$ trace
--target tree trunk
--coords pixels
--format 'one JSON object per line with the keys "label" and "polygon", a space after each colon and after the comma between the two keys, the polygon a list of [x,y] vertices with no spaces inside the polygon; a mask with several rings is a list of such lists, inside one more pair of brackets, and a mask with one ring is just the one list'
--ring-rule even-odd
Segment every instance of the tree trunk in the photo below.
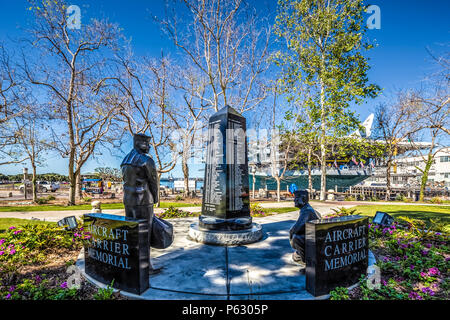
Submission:
{"label": "tree trunk", "polygon": [[160,195],[160,183],[161,173],[158,172],[157,175],[157,190],[158,200],[156,204],[156,207],[160,207],[161,200],[159,199],[161,198]]}
{"label": "tree trunk", "polygon": [[308,183],[309,195],[311,198],[312,194],[312,190],[313,188],[312,181],[312,171],[311,154],[312,152],[310,148],[308,151],[308,160],[307,164],[308,176]]}
{"label": "tree trunk", "polygon": [[321,181],[320,200],[323,201],[326,199],[326,153],[325,138],[326,130],[325,100],[324,85],[322,80],[320,81],[321,89],[321,98],[320,96],[321,102],[321,135],[320,139],[321,157]]}
{"label": "tree trunk", "polygon": [[257,172],[253,172],[253,182],[252,191],[253,199],[255,199],[255,188],[256,180],[255,173]]}
{"label": "tree trunk", "polygon": [[189,197],[189,170],[187,162],[183,154],[182,164],[182,168],[184,179],[184,195],[185,197]]}
{"label": "tree trunk", "polygon": [[81,175],[80,170],[77,170],[75,174],[76,182],[76,196],[80,201],[83,197],[82,192]]}
{"label": "tree trunk", "polygon": [[32,186],[33,202],[37,203],[37,194],[36,177],[36,166],[37,165],[33,164],[33,160],[32,163],[32,169],[33,173],[32,180]]}
{"label": "tree trunk", "polygon": [[280,202],[280,191],[281,179],[282,178],[279,177],[275,178],[277,183],[277,202]]}
{"label": "tree trunk", "polygon": [[69,172],[68,176],[69,180],[69,198],[68,205],[75,205],[75,199],[76,183],[76,179],[74,171],[74,162],[73,158],[69,158]]}
{"label": "tree trunk", "polygon": [[426,185],[428,178],[429,171],[431,167],[433,160],[433,156],[431,151],[430,149],[430,153],[428,155],[427,161],[423,173],[421,181],[420,191],[419,200],[420,201],[422,202],[424,199],[424,193],[426,186]]}
{"label": "tree trunk", "polygon": [[386,178],[386,191],[385,200],[388,201],[390,200],[391,188],[391,172],[390,172],[392,164],[392,160],[390,158],[387,163]]}

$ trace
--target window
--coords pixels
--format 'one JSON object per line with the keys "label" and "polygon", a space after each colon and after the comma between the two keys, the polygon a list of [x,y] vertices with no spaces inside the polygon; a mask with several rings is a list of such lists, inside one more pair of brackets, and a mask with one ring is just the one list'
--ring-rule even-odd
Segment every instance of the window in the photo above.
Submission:
{"label": "window", "polygon": [[450,156],[440,156],[440,162],[450,162]]}

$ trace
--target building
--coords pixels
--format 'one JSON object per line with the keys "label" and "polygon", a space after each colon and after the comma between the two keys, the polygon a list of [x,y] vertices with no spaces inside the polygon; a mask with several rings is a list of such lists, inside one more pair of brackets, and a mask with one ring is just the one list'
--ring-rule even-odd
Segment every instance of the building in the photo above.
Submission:
{"label": "building", "polygon": [[[400,157],[396,159],[391,169],[391,186],[400,188],[405,187],[420,187],[422,176],[421,168],[423,170],[425,166],[424,158],[420,156],[415,156],[413,157]],[[450,147],[446,147],[441,149],[436,153],[428,175],[427,186],[434,188],[450,188]],[[386,186],[386,167],[382,165],[376,167],[372,176],[365,180],[363,184],[365,186]]]}

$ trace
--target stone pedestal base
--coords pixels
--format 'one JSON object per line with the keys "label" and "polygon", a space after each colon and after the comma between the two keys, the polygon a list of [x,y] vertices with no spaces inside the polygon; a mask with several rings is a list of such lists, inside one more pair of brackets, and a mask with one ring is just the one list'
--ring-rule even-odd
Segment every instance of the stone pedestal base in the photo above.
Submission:
{"label": "stone pedestal base", "polygon": [[188,237],[192,240],[198,242],[207,244],[220,245],[224,246],[227,245],[240,245],[252,243],[259,241],[262,238],[263,234],[261,225],[253,223],[251,229],[241,230],[226,231],[214,230],[207,230],[199,227],[199,223],[197,222],[190,225]]}

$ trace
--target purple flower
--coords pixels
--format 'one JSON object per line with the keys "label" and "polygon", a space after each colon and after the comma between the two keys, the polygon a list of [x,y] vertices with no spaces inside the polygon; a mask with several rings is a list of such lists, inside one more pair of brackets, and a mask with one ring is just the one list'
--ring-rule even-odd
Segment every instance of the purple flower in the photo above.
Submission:
{"label": "purple flower", "polygon": [[10,299],[11,298],[11,294],[9,294],[4,298],[6,299]]}
{"label": "purple flower", "polygon": [[13,292],[15,290],[15,286],[11,286],[8,291],[11,292]]}
{"label": "purple flower", "polygon": [[416,300],[422,300],[422,297],[417,293],[413,291],[410,292],[408,297],[411,299]]}
{"label": "purple flower", "polygon": [[422,272],[421,271],[420,276],[424,278],[428,276],[427,275],[425,272]]}
{"label": "purple flower", "polygon": [[66,289],[67,287],[67,282],[63,282],[60,286],[61,288]]}
{"label": "purple flower", "polygon": [[12,226],[8,228],[10,229],[8,230],[12,230],[17,228],[13,226]]}
{"label": "purple flower", "polygon": [[35,281],[38,283],[40,283],[42,280],[38,274],[35,278]]}
{"label": "purple flower", "polygon": [[436,293],[432,290],[432,289],[428,287],[424,287],[423,289],[422,287],[422,292],[426,294],[428,294],[432,296]]}
{"label": "purple flower", "polygon": [[435,275],[439,276],[440,274],[440,272],[438,268],[434,267],[433,268],[429,268],[428,273],[430,275]]}
{"label": "purple flower", "polygon": [[384,280],[381,281],[384,286],[387,286],[387,282]]}
{"label": "purple flower", "polygon": [[436,234],[436,235],[440,236],[442,234],[438,232],[434,234]]}
{"label": "purple flower", "polygon": [[387,262],[391,260],[387,257],[384,257],[383,260],[383,262]]}
{"label": "purple flower", "polygon": [[15,235],[22,232],[22,230],[18,230],[14,231],[14,233]]}
{"label": "purple flower", "polygon": [[0,255],[1,257],[4,253],[4,251],[0,251]]}
{"label": "purple flower", "polygon": [[414,270],[415,266],[411,264],[410,266],[410,270]]}
{"label": "purple flower", "polygon": [[428,243],[424,245],[426,246],[424,247],[431,248],[432,247],[430,243]]}
{"label": "purple flower", "polygon": [[0,245],[1,245],[7,240],[4,239],[0,239]]}
{"label": "purple flower", "polygon": [[423,250],[421,251],[422,255],[426,256],[429,252],[428,250]]}
{"label": "purple flower", "polygon": [[447,262],[450,261],[450,257],[448,257],[444,260]]}
{"label": "purple flower", "polygon": [[10,251],[10,255],[13,255],[17,252],[15,251],[17,250],[13,249],[11,250]]}

